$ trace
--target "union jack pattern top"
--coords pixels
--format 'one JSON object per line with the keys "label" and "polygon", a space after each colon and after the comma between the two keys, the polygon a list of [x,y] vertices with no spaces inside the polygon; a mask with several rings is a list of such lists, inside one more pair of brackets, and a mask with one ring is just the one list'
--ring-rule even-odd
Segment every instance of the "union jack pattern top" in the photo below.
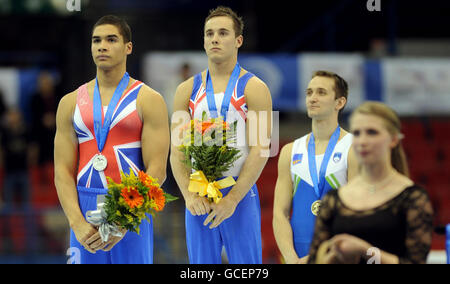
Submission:
{"label": "union jack pattern top", "polygon": [[[237,148],[241,150],[241,157],[236,161],[231,169],[225,173],[225,176],[239,176],[240,171],[248,155],[249,151],[248,145],[246,139],[246,126],[248,109],[244,94],[245,88],[248,82],[254,75],[253,73],[247,72],[238,79],[234,88],[228,110],[226,121],[230,124],[237,120]],[[206,95],[206,86],[202,79],[202,74],[200,72],[194,76],[193,90],[189,102],[189,110],[192,118],[201,120],[203,112],[206,111],[207,117],[211,117]],[[224,92],[215,94],[214,94],[214,96],[217,107],[219,111],[224,97]]]}
{"label": "union jack pattern top", "polygon": [[[80,86],[77,92],[77,101],[73,119],[73,125],[78,139],[79,147],[79,158],[77,180],[77,185],[81,187],[90,188],[107,188],[107,183],[106,176],[110,177],[117,182],[121,181],[120,170],[128,174],[131,168],[136,175],[139,170],[144,170],[141,147],[141,134],[143,125],[136,108],[136,101],[140,88],[144,85],[141,81],[136,81],[124,92],[115,109],[111,121],[110,130],[105,143],[102,153],[108,160],[108,164],[105,170],[100,172],[93,168],[93,159],[95,155],[99,153],[94,131],[93,106],[93,102],[88,93],[87,84]],[[102,121],[106,112],[106,105],[102,110]]]}

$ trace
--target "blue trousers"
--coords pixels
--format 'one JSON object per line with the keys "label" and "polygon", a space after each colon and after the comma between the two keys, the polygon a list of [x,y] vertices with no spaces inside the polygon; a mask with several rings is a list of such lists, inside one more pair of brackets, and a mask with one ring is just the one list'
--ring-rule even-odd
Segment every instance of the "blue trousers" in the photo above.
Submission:
{"label": "blue trousers", "polygon": [[[262,264],[261,220],[260,203],[256,185],[255,184],[237,206],[233,215],[229,218],[225,220],[217,227],[213,229],[209,229],[209,225],[204,227],[203,223],[209,214],[194,216],[186,209],[185,215],[186,227],[186,240],[190,264],[218,264],[222,263],[221,255],[222,247],[224,247],[230,264]],[[224,196],[231,190],[231,188],[221,189]]]}
{"label": "blue trousers", "polygon": [[[123,239],[107,252],[100,250],[94,254],[84,249],[84,248],[77,240],[73,231],[71,230],[70,240],[71,252],[76,251],[72,259],[75,263],[88,264],[149,264],[153,263],[153,231],[152,222],[149,223],[147,220],[143,220],[140,226],[140,234],[132,232],[127,232]],[[85,217],[88,210],[96,210],[97,206],[97,195],[107,193],[107,189],[77,187],[80,209]],[[151,216],[149,216],[151,221],[152,221]]]}

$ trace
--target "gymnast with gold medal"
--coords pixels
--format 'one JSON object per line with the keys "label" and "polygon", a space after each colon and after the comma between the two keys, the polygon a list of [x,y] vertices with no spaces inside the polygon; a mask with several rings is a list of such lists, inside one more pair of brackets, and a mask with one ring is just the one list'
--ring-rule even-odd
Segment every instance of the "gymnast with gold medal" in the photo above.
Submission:
{"label": "gymnast with gold medal", "polygon": [[338,75],[328,71],[316,71],[308,85],[306,92],[306,104],[308,117],[312,118],[312,132],[284,146],[281,151],[278,163],[278,176],[275,191],[273,229],[278,246],[286,263],[306,263],[308,259],[308,254],[314,231],[315,218],[318,216],[321,204],[321,198],[330,190],[339,188],[357,173],[357,164],[354,154],[351,150],[352,135],[340,127],[338,123],[338,115],[346,105],[348,92],[348,86],[345,80]]}

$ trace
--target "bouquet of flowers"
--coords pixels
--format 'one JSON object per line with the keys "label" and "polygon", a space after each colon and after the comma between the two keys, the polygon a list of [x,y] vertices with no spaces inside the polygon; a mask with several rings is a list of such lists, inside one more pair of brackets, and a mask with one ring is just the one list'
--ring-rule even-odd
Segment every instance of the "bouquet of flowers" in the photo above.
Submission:
{"label": "bouquet of flowers", "polygon": [[107,177],[108,183],[108,193],[104,198],[104,202],[97,203],[97,210],[87,212],[87,221],[99,227],[99,232],[103,242],[106,242],[110,236],[122,236],[120,229],[125,229],[129,231],[139,233],[139,227],[143,219],[150,220],[147,214],[154,216],[156,212],[162,211],[167,203],[179,199],[165,192],[164,192],[156,180],[142,171],[139,171],[137,177],[131,169],[129,175],[121,173],[121,183],[116,183],[109,177]]}
{"label": "bouquet of flowers", "polygon": [[196,192],[201,196],[206,196],[213,202],[218,203],[222,197],[221,189],[234,185],[235,181],[232,176],[222,179],[223,173],[227,171],[240,156],[240,149],[229,146],[236,142],[236,129],[237,121],[231,125],[224,121],[222,117],[206,119],[206,112],[203,112],[202,121],[196,119],[192,120],[181,129],[186,133],[183,139],[183,143],[178,149],[184,153],[184,158],[183,163],[196,171],[190,175],[189,191]]}

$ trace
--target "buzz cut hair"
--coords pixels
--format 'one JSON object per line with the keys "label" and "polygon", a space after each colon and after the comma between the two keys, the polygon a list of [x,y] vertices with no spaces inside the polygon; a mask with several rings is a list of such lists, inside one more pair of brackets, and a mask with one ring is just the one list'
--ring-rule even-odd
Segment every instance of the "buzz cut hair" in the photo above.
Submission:
{"label": "buzz cut hair", "polygon": [[237,37],[244,34],[243,33],[244,27],[244,23],[242,17],[238,16],[236,12],[234,12],[231,8],[224,6],[218,6],[217,8],[210,10],[208,15],[205,20],[205,23],[212,18],[216,17],[225,16],[231,18],[233,22],[234,32],[235,30],[235,37]]}

